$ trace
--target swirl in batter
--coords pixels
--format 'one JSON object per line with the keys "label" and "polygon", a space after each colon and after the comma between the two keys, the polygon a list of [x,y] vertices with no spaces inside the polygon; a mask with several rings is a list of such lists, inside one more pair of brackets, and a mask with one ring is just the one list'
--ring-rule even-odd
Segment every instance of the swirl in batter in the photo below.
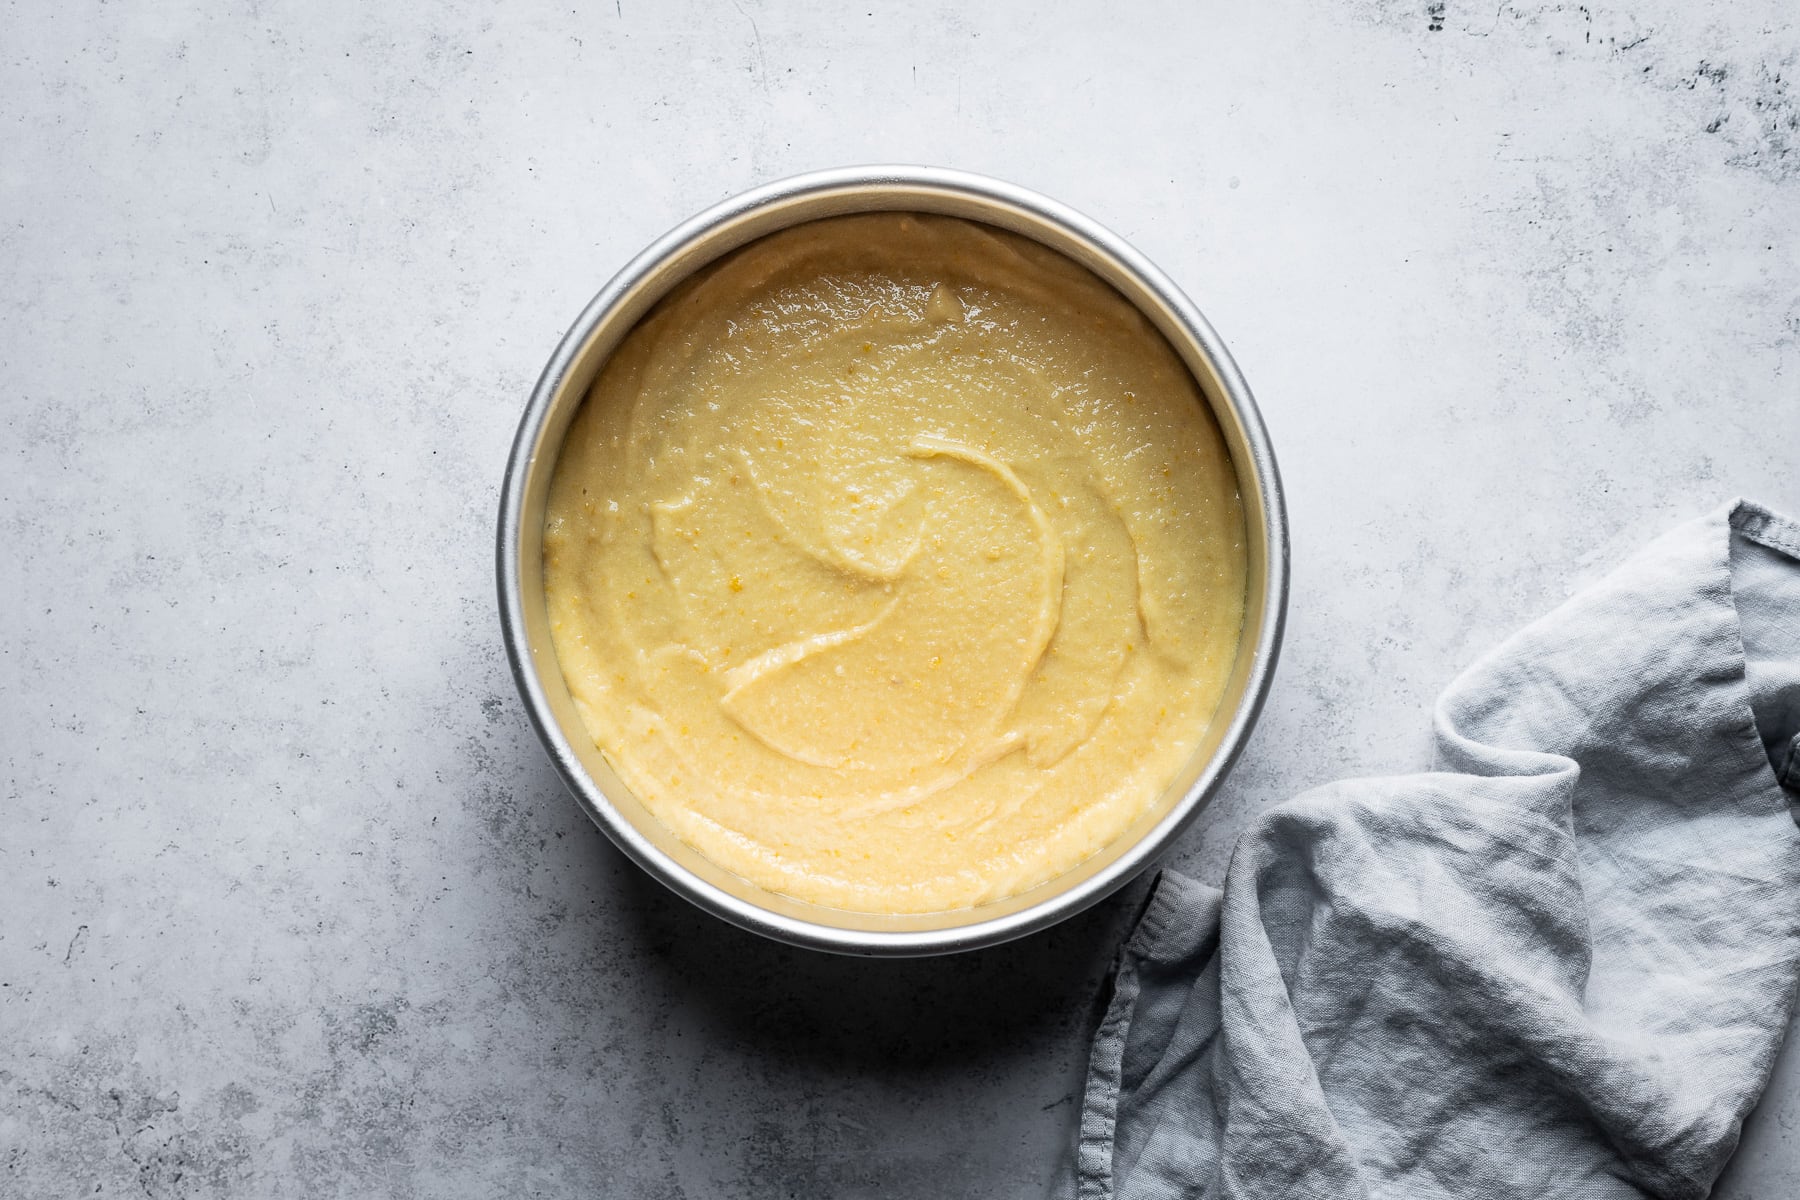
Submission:
{"label": "swirl in batter", "polygon": [[1013,895],[1073,867],[1130,828],[1191,757],[1218,706],[1241,634],[1247,570],[1237,479],[1217,428],[1184,365],[1140,313],[1085,269],[1032,242],[967,221],[909,214],[870,214],[814,222],[759,240],[693,277],[644,318],[612,356],[567,435],[551,484],[543,565],[554,643],[574,701],[594,741],[646,807],[704,855],[761,886],[820,904],[864,912],[915,913],[959,908]]}

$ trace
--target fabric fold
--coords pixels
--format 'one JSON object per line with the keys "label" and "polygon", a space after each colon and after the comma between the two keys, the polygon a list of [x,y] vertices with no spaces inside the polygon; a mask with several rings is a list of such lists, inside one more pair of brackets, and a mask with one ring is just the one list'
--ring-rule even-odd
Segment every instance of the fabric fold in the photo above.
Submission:
{"label": "fabric fold", "polygon": [[1222,892],[1166,872],[1120,957],[1112,997],[1095,1038],[1076,1161],[1082,1200],[1182,1197],[1704,1197],[1735,1145],[1742,1119],[1762,1090],[1793,1007],[1800,934],[1800,836],[1792,811],[1800,738],[1800,526],[1745,501],[1675,529],[1475,663],[1441,695],[1434,714],[1435,767],[1426,774],[1331,783],[1269,810],[1237,844]]}

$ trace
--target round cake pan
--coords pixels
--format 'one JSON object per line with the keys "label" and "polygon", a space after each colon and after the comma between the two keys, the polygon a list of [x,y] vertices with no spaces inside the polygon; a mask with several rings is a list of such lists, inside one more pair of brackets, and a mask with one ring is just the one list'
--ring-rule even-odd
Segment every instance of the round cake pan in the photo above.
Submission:
{"label": "round cake pan", "polygon": [[[929,167],[880,166],[826,170],[767,185],[721,203],[681,225],[642,252],[600,290],[556,348],[527,404],[511,451],[501,495],[497,544],[499,603],[505,645],[526,710],[555,767],[584,810],[624,853],[681,896],[721,918],[768,937],[818,950],[874,956],[926,955],[983,948],[1041,930],[1091,906],[1141,873],[1169,848],[1203,808],[1244,746],[1264,701],[1281,641],[1288,586],[1288,532],[1275,459],[1251,393],[1216,333],[1189,299],[1163,273],[1123,240],[1084,216],[1027,189],[968,173]],[[912,211],[966,218],[1027,236],[1087,267],[1142,311],[1185,361],[1222,431],[1238,476],[1246,523],[1248,576],[1245,624],[1229,686],[1197,750],[1174,782],[1124,835],[1074,868],[1017,896],[972,908],[921,915],[871,915],[816,906],[759,887],[705,859],[653,816],[625,787],[587,734],[571,701],[550,636],[543,586],[542,535],[548,487],[564,434],[608,356],[638,320],[683,279],[729,252],[771,232],[821,218],[867,211]]]}

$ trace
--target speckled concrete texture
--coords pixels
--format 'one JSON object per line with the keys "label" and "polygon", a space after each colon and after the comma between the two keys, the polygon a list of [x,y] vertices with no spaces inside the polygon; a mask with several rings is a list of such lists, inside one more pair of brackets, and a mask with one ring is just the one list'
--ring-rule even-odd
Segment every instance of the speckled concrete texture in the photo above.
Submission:
{"label": "speckled concrete texture", "polygon": [[[1233,779],[1175,861],[1216,880],[1237,830],[1259,809],[1324,778],[1422,766],[1430,698],[1471,656],[1663,527],[1740,492],[1800,513],[1800,13],[1789,0],[1621,5],[1405,3],[1142,5],[660,3],[116,5],[79,0],[0,9],[0,952],[0,1195],[1042,1197],[1062,1176],[1093,1000],[1132,894],[1029,942],[955,960],[865,964],[762,944],[691,911],[619,858],[565,797],[528,731],[502,658],[492,596],[491,527],[505,451],[525,395],[563,328],[603,279],[664,228],[732,192],[812,166],[921,160],[987,172],[1055,194],[1131,238],[1191,291],[1234,348],[1263,405],[1291,489],[1295,580],[1289,644],[1265,720]],[[1786,1058],[1719,1196],[1791,1198],[1800,1174],[1800,1051]]]}

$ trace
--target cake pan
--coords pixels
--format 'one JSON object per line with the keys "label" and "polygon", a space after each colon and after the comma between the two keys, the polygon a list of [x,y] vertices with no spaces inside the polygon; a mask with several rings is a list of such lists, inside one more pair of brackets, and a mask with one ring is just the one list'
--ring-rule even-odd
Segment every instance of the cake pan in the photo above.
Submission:
{"label": "cake pan", "polygon": [[[915,956],[979,949],[1042,930],[1095,904],[1154,864],[1204,808],[1244,746],[1265,699],[1281,642],[1288,590],[1288,531],[1274,454],[1249,389],[1210,323],[1168,277],[1122,239],[1075,211],[1027,189],[968,173],[933,167],[875,166],[818,171],[767,185],[725,201],[680,225],[639,254],[600,290],[556,348],[526,405],[509,458],[500,500],[497,546],[499,608],[505,645],[527,713],[560,776],[587,814],[623,852],[676,893],[715,915],[758,934],[817,950],[873,956]],[[607,358],[637,321],[684,278],[740,246],[783,228],[826,217],[868,211],[912,211],[966,218],[1026,236],[1086,266],[1142,311],[1186,363],[1217,420],[1237,472],[1246,522],[1248,576],[1245,624],[1228,688],[1200,746],[1174,782],[1124,835],[1071,870],[1016,896],[981,906],[932,914],[872,915],[821,907],[760,888],[714,864],[681,841],[631,795],[585,732],[568,693],[551,640],[543,589],[542,534],[548,487],[564,434]]]}

